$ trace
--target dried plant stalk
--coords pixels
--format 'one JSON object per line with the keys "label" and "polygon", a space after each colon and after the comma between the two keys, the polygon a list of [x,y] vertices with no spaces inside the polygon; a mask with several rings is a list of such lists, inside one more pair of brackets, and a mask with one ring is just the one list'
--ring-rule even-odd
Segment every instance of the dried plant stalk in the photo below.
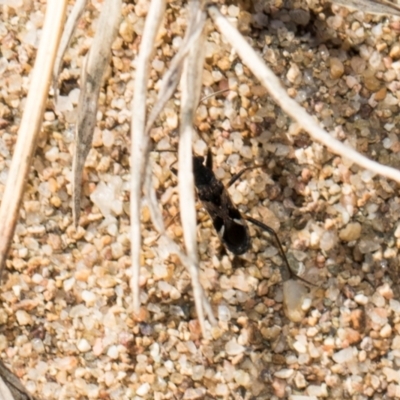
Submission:
{"label": "dried plant stalk", "polygon": [[[170,254],[176,254],[180,259],[183,265],[184,265],[189,269],[191,261],[187,255],[183,253],[177,243],[174,242],[173,239],[168,236],[162,216],[159,207],[159,205],[152,180],[152,172],[151,168],[146,168],[145,180],[144,185],[144,189],[150,212],[152,221],[156,229],[164,240],[166,244],[167,250]],[[211,324],[214,325],[217,323],[213,314],[211,306],[206,297],[203,289],[200,284],[198,284],[199,290],[199,301],[201,305],[206,313]],[[202,326],[202,333],[206,338],[205,322],[204,325],[204,332]]]}
{"label": "dried plant stalk", "polygon": [[137,314],[140,309],[139,276],[140,270],[141,234],[140,223],[140,216],[142,173],[145,169],[146,153],[147,144],[145,132],[146,110],[147,87],[150,65],[150,59],[153,52],[156,36],[163,18],[165,7],[165,0],[153,0],[150,5],[149,11],[146,20],[139,54],[137,58],[137,64],[135,77],[134,96],[132,104],[132,118],[131,129],[132,133],[131,154],[131,191],[130,200],[131,242],[131,258],[132,262],[131,271],[131,286],[133,301],[133,311]]}
{"label": "dried plant stalk", "polygon": [[29,394],[23,386],[18,378],[5,366],[0,359],[0,400],[34,400],[34,397]]}
{"label": "dried plant stalk", "polygon": [[339,5],[347,8],[359,10],[363,12],[378,15],[391,15],[400,16],[400,7],[396,4],[389,1],[383,0],[331,0],[332,4]]}
{"label": "dried plant stalk", "polygon": [[82,174],[86,158],[91,148],[96,121],[96,117],[98,104],[98,99],[102,83],[102,79],[110,60],[111,54],[111,46],[116,36],[121,16],[122,0],[106,0],[103,6],[95,36],[82,71],[81,78],[81,86],[78,109],[78,113],[75,137],[76,149],[73,158],[73,219],[76,227],[79,223],[82,180]]}
{"label": "dried plant stalk", "polygon": [[[191,16],[181,49],[172,61],[171,66],[164,78],[158,99],[150,114],[145,126],[145,113],[148,73],[151,55],[158,26],[158,15],[153,15],[150,9],[147,19],[137,66],[133,107],[135,111],[132,124],[131,201],[131,221],[132,275],[131,284],[134,312],[138,314],[140,307],[139,282],[141,237],[140,230],[140,206],[142,173],[144,169],[146,178],[145,189],[153,222],[160,234],[165,238],[171,253],[177,254],[190,273],[194,290],[195,303],[203,335],[206,336],[204,309],[213,325],[216,321],[199,281],[196,238],[196,220],[194,194],[193,176],[190,172],[192,168],[192,146],[193,116],[199,99],[202,62],[198,63],[198,40],[204,27],[205,19],[205,13],[201,10],[197,1],[191,3]],[[190,66],[186,66],[187,75],[184,80],[185,92],[182,98],[184,120],[186,121],[183,125],[184,147],[187,157],[182,157],[187,168],[182,168],[192,181],[189,185],[181,184],[182,197],[185,210],[183,216],[186,226],[186,245],[189,255],[185,255],[166,233],[162,217],[159,212],[154,191],[151,182],[151,166],[148,160],[148,154],[149,132],[155,120],[168,100],[173,94],[178,84],[185,58],[191,49],[193,54]],[[192,213],[188,209],[188,200],[192,206]],[[151,7],[155,5],[159,12],[160,6],[152,2]],[[189,212],[191,217],[186,218]],[[146,32],[147,27],[151,33]],[[149,38],[153,35],[151,43]],[[189,201],[187,195],[192,198]]]}
{"label": "dried plant stalk", "polygon": [[[197,224],[195,206],[192,145],[193,131],[193,124],[195,113],[199,100],[200,94],[203,63],[203,57],[202,46],[204,46],[204,37],[201,35],[192,46],[188,56],[185,61],[184,70],[181,81],[182,96],[180,118],[179,162],[178,179],[179,198],[180,212],[186,250],[189,259],[188,270],[191,277],[196,308],[203,335],[204,337],[206,334],[204,315],[201,299],[201,286],[199,280],[199,271],[197,251]],[[194,21],[199,21],[204,28],[205,21],[205,13],[200,9],[198,0],[190,2],[190,11]]]}
{"label": "dried plant stalk", "polygon": [[261,57],[256,53],[241,34],[229,22],[220,12],[216,6],[210,6],[208,10],[214,22],[225,38],[237,52],[243,61],[253,73],[267,89],[278,105],[291,117],[299,123],[300,127],[306,131],[314,140],[319,142],[326,146],[330,151],[343,157],[374,173],[379,174],[400,183],[400,171],[369,159],[350,147],[335,139],[318,124],[313,117],[308,114],[305,109],[289,96],[286,91],[281,85],[279,80],[269,67],[265,64]]}
{"label": "dried plant stalk", "polygon": [[88,0],[77,0],[73,7],[71,12],[67,20],[60,42],[53,70],[53,83],[54,99],[57,103],[57,86],[58,78],[61,72],[62,60],[70,42],[78,22],[83,12]]}
{"label": "dried plant stalk", "polygon": [[32,75],[30,86],[14,152],[0,209],[0,272],[3,271],[11,242],[13,237],[26,180],[30,169],[32,158],[36,148],[37,140],[41,126],[49,89],[53,67],[63,26],[67,4],[67,0],[48,0],[41,39]]}
{"label": "dried plant stalk", "polygon": [[188,27],[181,45],[177,53],[173,58],[170,66],[167,72],[164,74],[159,94],[156,102],[149,115],[146,127],[146,133],[148,134],[157,117],[163,109],[168,100],[171,98],[179,83],[182,71],[184,61],[190,50],[202,32],[204,26],[204,22],[198,13],[192,13],[191,18],[188,23]]}

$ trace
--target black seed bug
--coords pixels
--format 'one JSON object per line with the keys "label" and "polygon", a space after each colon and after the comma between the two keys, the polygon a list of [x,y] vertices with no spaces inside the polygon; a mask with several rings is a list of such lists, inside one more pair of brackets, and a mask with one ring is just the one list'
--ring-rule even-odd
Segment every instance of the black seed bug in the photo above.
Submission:
{"label": "black seed bug", "polygon": [[[212,220],[215,228],[223,243],[229,251],[236,255],[240,255],[249,250],[251,242],[248,227],[237,208],[234,205],[226,189],[220,180],[215,177],[212,166],[212,156],[209,149],[204,165],[204,156],[193,156],[193,169],[195,184],[199,198]],[[240,176],[245,171],[241,171],[239,176],[237,173],[229,182],[228,187],[232,185]]]}
{"label": "black seed bug", "polygon": [[[205,159],[203,156],[193,156],[193,173],[198,196],[204,207],[211,218],[214,226],[222,242],[229,251],[236,255],[242,255],[250,249],[251,241],[247,221],[253,224],[272,235],[275,239],[284,262],[289,274],[290,278],[298,279],[308,284],[311,284],[302,278],[297,276],[291,269],[282,245],[276,232],[269,226],[247,215],[242,215],[233,203],[226,188],[221,181],[217,179],[213,171],[212,155],[209,148]],[[244,168],[232,177],[229,182],[227,187],[229,187],[241,177],[247,171],[261,166],[253,166]],[[172,173],[177,174],[177,170],[171,167]]]}

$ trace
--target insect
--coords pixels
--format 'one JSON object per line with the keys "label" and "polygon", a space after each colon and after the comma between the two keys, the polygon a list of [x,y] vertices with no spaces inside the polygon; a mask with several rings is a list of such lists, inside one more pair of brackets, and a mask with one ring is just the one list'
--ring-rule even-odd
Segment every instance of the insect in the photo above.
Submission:
{"label": "insect", "polygon": [[[269,226],[247,215],[242,215],[233,203],[229,195],[226,187],[216,177],[213,171],[212,155],[209,148],[205,159],[203,156],[193,156],[193,169],[195,184],[199,198],[213,222],[214,227],[226,248],[235,255],[240,255],[250,250],[251,242],[247,221],[253,224],[272,235],[275,239],[287,269],[291,278],[295,278],[310,284],[309,282],[296,275],[291,269],[282,245],[276,232]],[[233,184],[247,171],[252,169],[259,168],[259,166],[252,166],[243,169],[232,177],[229,182],[227,188]],[[177,170],[171,167],[172,173],[177,174]]]}

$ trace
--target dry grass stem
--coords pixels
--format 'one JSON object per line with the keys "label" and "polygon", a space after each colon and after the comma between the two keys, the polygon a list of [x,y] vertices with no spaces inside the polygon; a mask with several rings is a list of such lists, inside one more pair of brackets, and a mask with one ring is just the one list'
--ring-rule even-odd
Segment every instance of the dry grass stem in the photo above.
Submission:
{"label": "dry grass stem", "polygon": [[12,395],[10,390],[6,384],[3,379],[0,378],[0,400],[16,400],[13,395]]}
{"label": "dry grass stem", "polygon": [[216,6],[210,6],[209,12],[214,22],[225,38],[237,52],[247,66],[266,88],[277,103],[288,115],[298,122],[301,127],[315,140],[323,144],[332,152],[339,155],[372,172],[393,179],[400,184],[400,171],[369,159],[350,147],[335,139],[318,124],[313,117],[308,114],[305,109],[289,96],[277,77],[256,52],[252,48],[238,31],[220,12]]}
{"label": "dry grass stem", "polygon": [[207,95],[206,95],[200,99],[200,103],[201,103],[212,97],[217,96],[220,94],[230,91],[231,89],[227,88],[229,89],[224,89],[213,92]]}
{"label": "dry grass stem", "polygon": [[96,124],[96,117],[98,105],[98,98],[102,84],[102,80],[104,73],[108,67],[111,56],[111,46],[116,36],[118,29],[121,16],[122,0],[107,0],[103,6],[95,36],[84,66],[82,70],[81,79],[81,88],[78,109],[78,113],[75,136],[76,149],[73,159],[73,218],[75,226],[79,224],[81,193],[82,187],[82,173],[86,158],[91,148],[94,131]]}
{"label": "dry grass stem", "polygon": [[13,157],[9,171],[7,181],[0,208],[0,271],[3,270],[19,214],[19,209],[22,198],[27,177],[30,170],[32,158],[36,148],[37,140],[41,126],[51,80],[51,76],[65,16],[67,1],[55,0],[49,0],[39,47],[32,75],[31,82],[18,134]]}
{"label": "dry grass stem", "polygon": [[[191,49],[188,56],[185,61],[184,70],[181,81],[182,96],[180,116],[180,129],[178,183],[180,212],[185,245],[189,260],[189,265],[187,265],[191,277],[197,313],[202,331],[205,336],[205,330],[204,313],[201,302],[201,286],[199,280],[199,268],[198,264],[196,228],[197,224],[195,206],[192,147],[194,114],[199,101],[203,63],[203,59],[202,46],[204,46],[204,39],[201,34],[191,47]],[[205,17],[205,13],[201,11],[198,2],[190,2],[190,11],[192,15],[191,21],[195,20],[200,22],[204,27]]]}
{"label": "dry grass stem", "polygon": [[383,0],[375,0],[377,1],[369,0],[333,0],[332,3],[345,7],[349,9],[354,9],[359,10],[363,12],[378,15],[384,15],[386,16],[391,15],[400,16],[400,7],[396,4],[389,1]]}
{"label": "dry grass stem", "polygon": [[203,29],[205,17],[205,14],[199,10],[198,12],[191,14],[187,29],[182,43],[177,53],[172,59],[170,67],[163,77],[160,90],[157,101],[149,114],[148,120],[146,126],[146,133],[150,133],[149,132],[156,119],[169,99],[171,98],[177,87],[181,76],[183,64],[187,55],[197,39],[198,39]]}
{"label": "dry grass stem", "polygon": [[[185,265],[190,274],[192,262],[191,260],[168,235],[166,231],[164,222],[159,208],[159,204],[152,180],[152,168],[146,168],[145,180],[144,185],[144,189],[152,221],[157,231],[164,240],[164,245],[169,254],[176,254],[180,259],[183,265]],[[205,295],[204,291],[199,282],[196,269],[194,282],[192,277],[192,279],[194,290],[198,292],[194,295],[196,303],[196,310],[200,304],[201,314],[197,315],[204,315],[203,310],[205,311],[209,320],[212,325],[215,325],[217,322],[212,311],[211,305]],[[204,317],[199,319],[201,326],[203,337],[207,334],[205,326]]]}
{"label": "dry grass stem", "polygon": [[[177,254],[188,270],[192,281],[197,312],[202,333],[206,337],[204,309],[208,315],[211,323],[216,324],[211,307],[206,298],[199,281],[196,234],[196,220],[193,177],[192,170],[192,139],[194,111],[197,106],[200,92],[202,63],[198,59],[200,44],[199,39],[204,26],[206,14],[200,9],[198,2],[193,2],[188,26],[183,43],[178,53],[174,58],[168,71],[164,76],[163,82],[158,99],[150,114],[146,127],[146,133],[143,141],[145,147],[148,140],[147,136],[155,120],[165,104],[173,94],[178,84],[184,61],[186,65],[186,74],[182,80],[183,91],[182,96],[181,127],[180,151],[186,155],[178,157],[181,161],[179,170],[184,172],[183,179],[179,179],[179,187],[181,211],[186,246],[188,254],[187,256],[180,250],[178,245],[166,234],[162,217],[158,209],[157,201],[151,181],[151,164],[146,165],[146,192],[153,223],[160,234],[166,240],[169,252]],[[138,272],[131,275],[138,281],[139,277]],[[138,283],[133,285],[133,291],[138,290]],[[191,57],[189,62],[186,58],[190,51]],[[134,298],[139,294],[133,294]]]}
{"label": "dry grass stem", "polygon": [[67,20],[60,42],[58,49],[56,58],[53,70],[53,82],[54,100],[57,104],[58,89],[57,91],[58,78],[60,74],[62,65],[62,60],[71,40],[72,37],[78,22],[83,12],[88,0],[77,0],[73,7],[71,12]]}
{"label": "dry grass stem", "polygon": [[0,361],[0,400],[34,400],[34,397],[29,394],[20,381],[3,363],[4,362]]}
{"label": "dry grass stem", "polygon": [[131,153],[131,186],[130,205],[131,237],[131,256],[132,260],[131,273],[131,286],[133,301],[133,311],[138,314],[140,307],[139,280],[140,266],[141,236],[141,229],[140,224],[142,171],[144,171],[146,156],[146,143],[145,132],[146,110],[147,87],[150,65],[151,56],[153,52],[156,36],[163,18],[165,7],[165,0],[152,0],[146,20],[139,53],[137,59],[137,63],[134,88],[134,96],[132,104],[132,117],[131,130],[132,134]]}

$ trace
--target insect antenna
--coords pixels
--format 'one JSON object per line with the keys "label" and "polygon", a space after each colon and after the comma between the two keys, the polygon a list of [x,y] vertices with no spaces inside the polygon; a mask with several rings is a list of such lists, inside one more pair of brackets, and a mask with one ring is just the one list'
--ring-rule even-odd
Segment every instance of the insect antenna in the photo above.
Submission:
{"label": "insect antenna", "polygon": [[244,173],[250,170],[266,167],[266,166],[264,163],[263,165],[259,165],[255,166],[246,167],[241,170],[233,176],[230,180],[227,185],[227,187],[229,187],[235,183]]}

